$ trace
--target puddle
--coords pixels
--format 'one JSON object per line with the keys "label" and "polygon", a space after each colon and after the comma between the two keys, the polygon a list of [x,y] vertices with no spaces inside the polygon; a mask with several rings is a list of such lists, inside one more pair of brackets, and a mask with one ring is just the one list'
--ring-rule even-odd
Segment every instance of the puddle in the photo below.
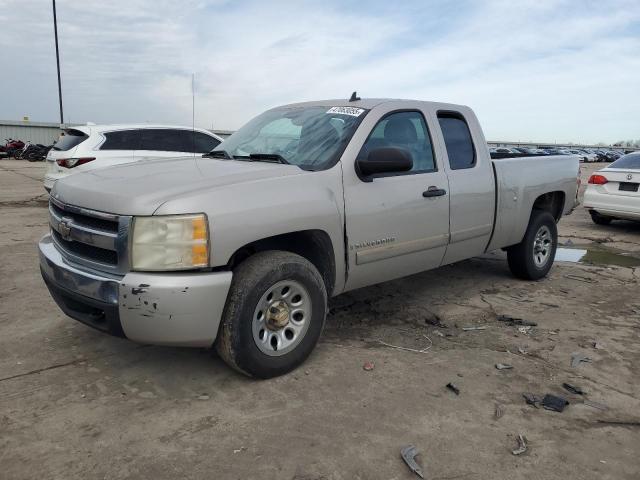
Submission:
{"label": "puddle", "polygon": [[605,266],[610,265],[626,267],[636,267],[640,266],[640,258],[635,257],[625,253],[617,253],[611,250],[600,247],[594,247],[586,249],[559,247],[556,251],[555,261],[597,265]]}

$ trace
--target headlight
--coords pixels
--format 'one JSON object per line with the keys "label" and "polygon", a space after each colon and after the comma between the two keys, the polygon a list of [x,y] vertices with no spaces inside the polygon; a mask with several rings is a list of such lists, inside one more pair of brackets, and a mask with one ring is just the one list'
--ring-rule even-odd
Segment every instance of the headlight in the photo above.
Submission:
{"label": "headlight", "polygon": [[193,214],[191,215],[178,215],[135,217],[133,223],[133,230],[131,260],[133,270],[156,271],[181,270],[205,267],[209,264],[208,225],[206,214]]}

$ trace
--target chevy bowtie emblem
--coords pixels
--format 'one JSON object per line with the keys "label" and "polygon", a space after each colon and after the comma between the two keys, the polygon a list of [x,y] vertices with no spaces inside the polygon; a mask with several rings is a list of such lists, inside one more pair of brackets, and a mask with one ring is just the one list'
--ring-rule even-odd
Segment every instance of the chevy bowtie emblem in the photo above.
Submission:
{"label": "chevy bowtie emblem", "polygon": [[71,224],[72,220],[68,218],[63,217],[59,223],[58,226],[58,231],[64,240],[71,240],[70,234],[71,232]]}
{"label": "chevy bowtie emblem", "polygon": [[632,174],[628,174],[626,178],[628,179],[626,180],[632,180],[633,177]]}

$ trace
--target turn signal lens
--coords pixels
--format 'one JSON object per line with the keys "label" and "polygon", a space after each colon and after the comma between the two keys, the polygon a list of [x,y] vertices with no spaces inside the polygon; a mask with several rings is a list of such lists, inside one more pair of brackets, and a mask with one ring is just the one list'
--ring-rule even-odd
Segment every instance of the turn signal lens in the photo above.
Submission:
{"label": "turn signal lens", "polygon": [[608,182],[607,178],[602,175],[596,174],[592,174],[594,175],[591,175],[588,181],[589,184],[599,185],[603,185],[607,183],[609,183]]}

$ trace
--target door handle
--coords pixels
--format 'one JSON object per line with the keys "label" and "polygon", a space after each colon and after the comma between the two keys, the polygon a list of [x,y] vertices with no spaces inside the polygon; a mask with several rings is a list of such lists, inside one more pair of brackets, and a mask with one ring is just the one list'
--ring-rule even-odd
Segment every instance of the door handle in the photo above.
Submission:
{"label": "door handle", "polygon": [[441,189],[435,186],[429,186],[427,190],[422,193],[423,197],[427,198],[434,197],[443,196],[447,193],[445,189]]}

